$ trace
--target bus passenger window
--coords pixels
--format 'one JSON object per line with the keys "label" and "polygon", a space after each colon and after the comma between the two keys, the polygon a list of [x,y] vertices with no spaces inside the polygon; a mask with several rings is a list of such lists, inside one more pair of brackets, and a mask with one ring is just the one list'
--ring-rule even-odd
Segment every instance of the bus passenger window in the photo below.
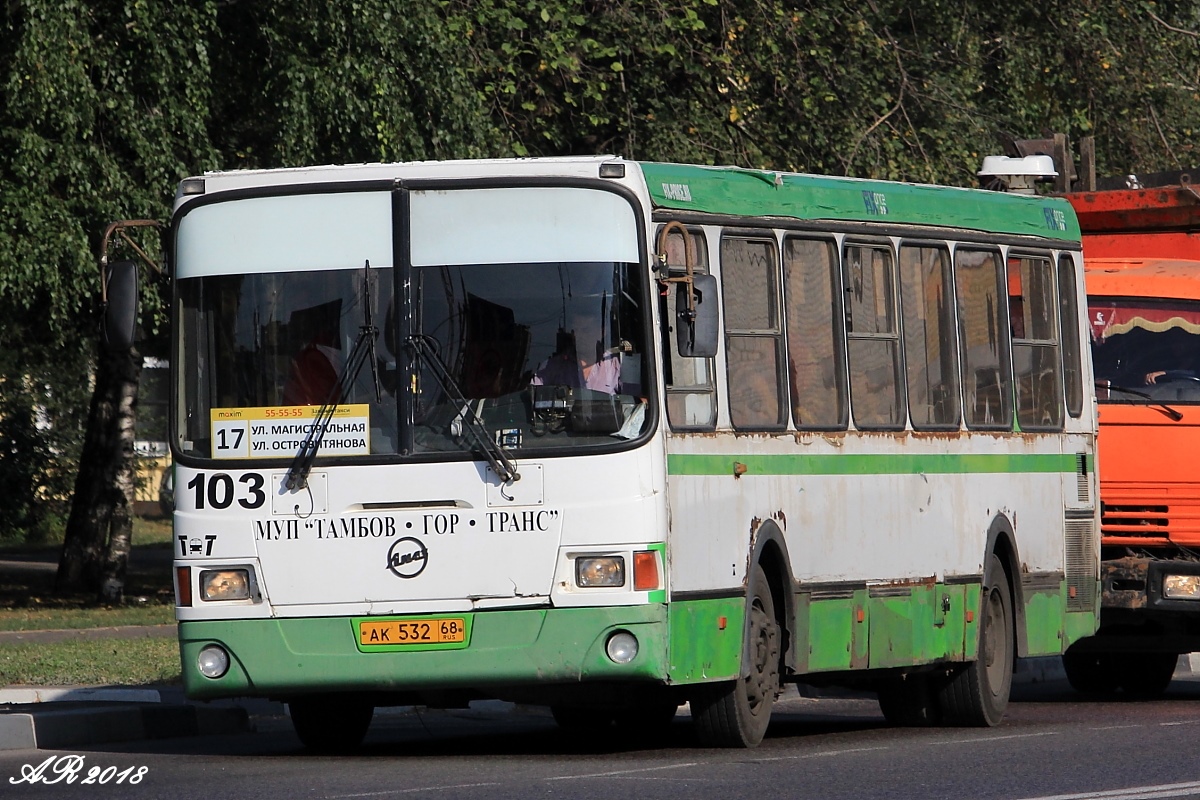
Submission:
{"label": "bus passenger window", "polygon": [[895,429],[904,427],[905,418],[900,385],[900,354],[898,329],[895,308],[895,289],[892,253],[888,246],[846,245],[843,260],[852,413],[856,427],[863,429]]}
{"label": "bus passenger window", "polygon": [[738,429],[761,429],[782,428],[786,423],[786,410],[781,398],[780,370],[781,358],[781,335],[777,296],[778,266],[774,241],[726,236],[721,242],[721,278],[725,312],[727,369],[730,415],[733,426]]}
{"label": "bus passenger window", "polygon": [[1008,286],[1013,335],[1012,356],[1016,391],[1018,422],[1022,430],[1045,430],[1062,429],[1063,409],[1052,261],[1045,257],[1011,256],[1008,263]]}
{"label": "bus passenger window", "polygon": [[[716,421],[715,389],[711,358],[690,358],[679,356],[672,327],[677,317],[677,294],[668,283],[666,291],[660,290],[660,317],[662,328],[663,361],[668,421],[673,429],[681,430],[712,429]],[[669,272],[674,278],[686,274],[686,249],[683,234],[676,229],[667,234],[665,248]],[[702,232],[688,231],[694,260],[693,273],[708,274],[708,256],[706,243]]]}
{"label": "bus passenger window", "polygon": [[975,250],[961,247],[955,251],[954,262],[963,382],[964,408],[968,429],[1012,430],[1012,393],[1009,346],[1010,338],[1006,320],[999,253],[992,251]]}
{"label": "bus passenger window", "polygon": [[945,247],[903,245],[899,251],[899,272],[904,330],[909,412],[914,429],[958,429],[961,420],[956,347],[950,287],[950,258]]}
{"label": "bus passenger window", "polygon": [[1073,418],[1082,415],[1083,403],[1082,372],[1080,338],[1078,327],[1078,294],[1076,288],[1076,272],[1073,259],[1070,255],[1061,255],[1058,262],[1059,314],[1062,349],[1061,347],[1067,411]]}
{"label": "bus passenger window", "polygon": [[788,335],[788,362],[793,420],[798,429],[844,429],[847,421],[847,407],[845,383],[845,361],[840,333],[837,273],[837,251],[834,241],[790,237],[784,242],[784,275],[786,319]]}

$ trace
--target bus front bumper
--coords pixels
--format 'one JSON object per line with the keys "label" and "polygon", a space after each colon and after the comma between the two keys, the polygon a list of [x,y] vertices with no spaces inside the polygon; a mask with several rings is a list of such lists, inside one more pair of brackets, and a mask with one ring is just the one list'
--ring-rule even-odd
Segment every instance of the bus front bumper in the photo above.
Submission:
{"label": "bus front bumper", "polygon": [[[514,688],[586,682],[665,682],[667,677],[667,610],[663,604],[633,606],[472,612],[453,616],[470,618],[470,639],[459,649],[371,650],[360,645],[358,624],[351,618],[283,618],[180,622],[179,629],[183,680],[188,697],[202,699],[244,696],[281,697],[323,692],[415,693],[470,689],[486,694],[500,687]],[[197,666],[201,651],[215,645],[228,653],[228,670],[218,678],[205,677]],[[606,651],[609,638],[622,631],[637,637],[637,654],[625,664],[615,662]]]}

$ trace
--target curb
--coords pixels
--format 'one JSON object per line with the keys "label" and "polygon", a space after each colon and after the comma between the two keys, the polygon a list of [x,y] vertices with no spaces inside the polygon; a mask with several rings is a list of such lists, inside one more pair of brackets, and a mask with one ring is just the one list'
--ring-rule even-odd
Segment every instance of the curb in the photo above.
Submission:
{"label": "curb", "polygon": [[82,702],[95,701],[112,702],[157,703],[164,702],[159,690],[116,687],[12,687],[0,689],[0,706],[58,702]]}
{"label": "curb", "polygon": [[0,707],[0,750],[58,750],[65,747],[144,739],[169,739],[178,736],[199,736],[249,732],[254,729],[246,709],[233,706],[218,708],[196,705],[169,705],[153,702],[105,702],[98,700],[75,702],[59,702],[37,703],[17,709]]}

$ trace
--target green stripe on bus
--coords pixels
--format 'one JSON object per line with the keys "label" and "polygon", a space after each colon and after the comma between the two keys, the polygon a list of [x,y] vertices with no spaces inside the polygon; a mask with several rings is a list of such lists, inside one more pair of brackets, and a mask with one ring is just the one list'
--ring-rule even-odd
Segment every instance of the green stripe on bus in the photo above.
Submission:
{"label": "green stripe on bus", "polygon": [[950,187],[750,170],[728,167],[709,167],[656,163],[640,163],[654,207],[739,216],[780,217],[802,220],[834,220],[941,226],[996,233],[1039,236],[1057,240],[1078,242],[1081,234],[1076,216],[1069,203],[1059,197],[1027,196]]}
{"label": "green stripe on bus", "polygon": [[919,474],[1074,473],[1077,468],[1076,456],[1072,454],[917,454],[745,455],[713,455],[669,454],[667,462],[668,474],[681,476],[724,475],[876,475]]}

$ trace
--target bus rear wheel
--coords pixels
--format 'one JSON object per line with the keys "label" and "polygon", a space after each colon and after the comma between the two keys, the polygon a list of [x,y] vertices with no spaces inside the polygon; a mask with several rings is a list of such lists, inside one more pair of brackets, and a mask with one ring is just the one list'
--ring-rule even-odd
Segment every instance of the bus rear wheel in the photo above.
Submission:
{"label": "bus rear wheel", "polygon": [[1012,598],[1006,574],[1000,559],[994,554],[989,557],[984,575],[980,613],[979,651],[976,660],[958,669],[939,690],[939,704],[945,725],[988,727],[998,725],[1002,720],[1007,707],[1011,687],[1014,659],[1014,623]]}
{"label": "bus rear wheel", "polygon": [[740,679],[699,686],[691,700],[691,709],[698,738],[704,746],[750,748],[760,743],[768,727],[773,704],[780,690],[780,629],[768,580],[761,566],[756,564],[752,569],[747,596],[747,646]]}
{"label": "bus rear wheel", "polygon": [[295,698],[288,703],[289,711],[294,729],[304,746],[311,751],[322,753],[346,753],[358,748],[364,739],[373,716],[374,706],[364,701],[334,694],[310,696]]}

